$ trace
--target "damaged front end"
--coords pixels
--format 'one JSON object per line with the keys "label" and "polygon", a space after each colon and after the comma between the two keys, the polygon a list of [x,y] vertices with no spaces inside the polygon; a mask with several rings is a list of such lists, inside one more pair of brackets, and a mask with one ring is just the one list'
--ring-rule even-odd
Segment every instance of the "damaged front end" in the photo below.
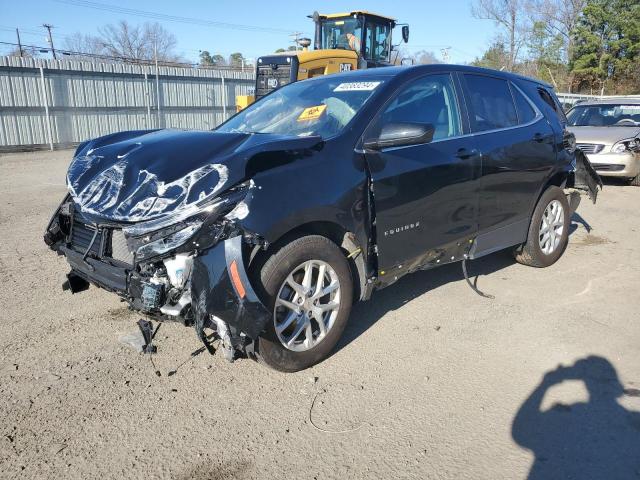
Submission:
{"label": "damaged front end", "polygon": [[[214,338],[220,338],[226,356],[231,360],[236,352],[248,352],[270,318],[270,314],[258,298],[249,281],[245,266],[250,252],[267,245],[261,237],[242,228],[241,221],[246,217],[255,186],[251,179],[226,190],[219,188],[222,177],[219,167],[216,178],[209,183],[216,185],[207,195],[198,195],[193,202],[182,202],[181,208],[169,209],[149,219],[133,222],[104,215],[98,216],[93,208],[102,193],[70,188],[70,192],[54,214],[45,232],[44,239],[51,249],[64,256],[72,267],[62,288],[76,294],[85,290],[92,284],[115,293],[133,308],[158,321],[173,320],[195,328],[199,337],[211,351],[210,342],[212,337],[205,334],[205,329],[212,329]],[[182,190],[189,190],[198,179],[180,183]],[[99,182],[86,182],[89,186],[105,188],[101,178]],[[73,186],[73,177],[67,180]],[[100,213],[109,212],[105,207]]]}
{"label": "damaged front end", "polygon": [[238,224],[239,217],[245,212],[253,186],[252,181],[231,190],[195,215],[158,230],[159,222],[128,225],[109,223],[93,223],[75,207],[71,198],[66,198],[51,221],[45,234],[45,242],[54,250],[66,257],[72,268],[62,288],[75,293],[85,290],[92,284],[116,293],[129,303],[132,308],[158,320],[171,320],[195,327],[199,337],[208,345],[205,328],[228,335],[228,346],[241,351],[261,333],[270,315],[257,297],[248,279],[245,266],[245,255],[249,248],[266,245],[259,236],[243,231]]}

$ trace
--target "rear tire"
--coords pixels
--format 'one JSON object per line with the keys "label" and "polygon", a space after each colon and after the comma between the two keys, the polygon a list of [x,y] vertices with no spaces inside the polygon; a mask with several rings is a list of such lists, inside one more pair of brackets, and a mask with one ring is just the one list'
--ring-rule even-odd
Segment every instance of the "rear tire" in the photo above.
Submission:
{"label": "rear tire", "polygon": [[[253,272],[254,284],[263,302],[272,315],[265,331],[256,341],[256,359],[261,363],[281,372],[293,372],[305,369],[321,361],[327,357],[340,339],[348,320],[353,300],[353,283],[350,268],[345,256],[336,244],[323,236],[311,235],[298,238],[279,248],[270,256],[257,263]],[[310,280],[305,285],[305,278],[309,269]],[[321,296],[317,296],[325,290],[331,292]]]}
{"label": "rear tire", "polygon": [[527,239],[514,253],[515,260],[522,264],[535,267],[548,267],[557,261],[562,255],[568,243],[568,233],[570,222],[570,210],[566,196],[562,190],[555,186],[550,186],[541,196],[532,216]]}

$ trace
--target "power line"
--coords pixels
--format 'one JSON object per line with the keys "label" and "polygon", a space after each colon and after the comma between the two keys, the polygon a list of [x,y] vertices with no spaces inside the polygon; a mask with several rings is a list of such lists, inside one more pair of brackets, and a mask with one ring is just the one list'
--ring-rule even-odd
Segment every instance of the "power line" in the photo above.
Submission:
{"label": "power line", "polygon": [[213,27],[247,31],[256,31],[279,34],[292,32],[286,29],[263,27],[249,25],[235,24],[195,18],[171,15],[123,7],[86,0],[53,0],[59,3],[105,11],[115,13],[130,15],[171,22],[184,23],[209,27]]}
{"label": "power line", "polygon": [[[100,56],[109,59],[124,60],[132,57],[120,57],[107,54],[84,52],[77,51],[73,49],[61,49],[56,46],[56,53],[59,55],[74,55],[92,57]],[[198,54],[204,50],[202,49],[178,49],[178,54],[188,57],[194,53]],[[49,46],[43,46],[27,45],[22,42],[22,47],[31,47],[38,50],[42,53],[47,53],[51,50]],[[217,50],[212,52],[212,54],[219,54],[225,58],[237,51],[221,51]],[[260,56],[260,54],[251,54],[244,51],[243,56],[245,60]],[[0,41],[0,45],[13,45],[18,46],[18,43],[14,43],[3,39]],[[187,65],[200,65],[196,62],[190,62],[186,61],[180,62],[176,61],[170,63],[175,64],[179,63]],[[0,31],[2,30],[11,31],[15,36],[16,29],[12,28],[4,28],[0,25]],[[19,31],[21,36],[25,32],[21,27]],[[42,32],[37,36],[42,37]]]}
{"label": "power line", "polygon": [[[144,65],[155,65],[155,59],[146,59],[112,55],[101,54],[57,49],[57,53],[67,56],[71,56],[84,57],[107,60],[114,60],[124,63],[128,63]],[[181,62],[164,60],[158,62],[164,66],[183,66],[191,68],[197,67],[200,68],[208,68],[196,63]],[[22,44],[22,49],[26,48],[36,50],[45,53],[52,50],[48,47],[33,45],[28,45]],[[216,65],[215,69],[240,70],[240,68],[226,65]],[[16,47],[18,43],[0,41],[0,45],[6,45]]]}
{"label": "power line", "polygon": [[[19,26],[20,35],[28,35],[42,39],[42,32],[33,30]],[[60,30],[57,28],[54,36],[59,40],[61,38],[72,42],[78,40],[77,34],[75,35],[67,35],[59,34]],[[0,25],[0,31],[15,33],[16,28],[5,25]],[[198,54],[204,49],[199,49],[177,48],[181,52],[186,52]],[[223,56],[227,56],[237,51],[238,50],[226,50],[224,51],[216,50],[215,53],[223,54]],[[250,57],[260,56],[261,53],[244,52]],[[57,53],[60,49],[56,48]]]}
{"label": "power line", "polygon": [[[17,28],[21,29],[20,30],[21,34],[24,34],[40,38],[42,38],[42,31],[35,30],[18,25]],[[77,37],[74,35],[65,35],[60,33],[60,28],[56,27],[55,35],[57,39],[61,38],[66,39],[73,40]],[[12,26],[0,25],[0,31],[14,32],[16,27]]]}

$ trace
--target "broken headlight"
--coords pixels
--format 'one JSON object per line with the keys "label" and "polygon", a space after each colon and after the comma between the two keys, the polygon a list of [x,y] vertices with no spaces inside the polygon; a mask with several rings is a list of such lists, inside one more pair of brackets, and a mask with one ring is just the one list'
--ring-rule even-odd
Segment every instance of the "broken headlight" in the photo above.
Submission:
{"label": "broken headlight", "polygon": [[253,181],[248,181],[229,190],[222,195],[210,200],[200,202],[195,208],[184,211],[174,216],[162,218],[129,226],[123,229],[128,238],[128,246],[135,254],[138,261],[147,259],[164,254],[177,249],[184,251],[188,250],[185,244],[191,240],[194,248],[206,249],[217,241],[222,233],[221,224],[223,217],[228,220],[243,219],[248,213],[248,208],[246,204],[249,191],[253,186]]}
{"label": "broken headlight", "polygon": [[194,221],[183,228],[169,235],[139,246],[136,251],[136,259],[141,260],[166,253],[179,247],[185,243],[199,230],[202,225],[203,221]]}
{"label": "broken headlight", "polygon": [[614,144],[611,150],[614,153],[624,153],[628,151],[636,151],[640,150],[640,138],[634,138],[622,140]]}

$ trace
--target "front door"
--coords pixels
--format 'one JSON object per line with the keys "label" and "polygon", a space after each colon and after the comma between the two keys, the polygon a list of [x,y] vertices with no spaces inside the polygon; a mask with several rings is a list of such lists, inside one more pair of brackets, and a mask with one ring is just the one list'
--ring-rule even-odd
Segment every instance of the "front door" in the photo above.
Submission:
{"label": "front door", "polygon": [[480,158],[476,153],[473,137],[464,135],[459,103],[451,74],[432,74],[410,81],[383,109],[378,122],[365,134],[365,138],[374,138],[385,124],[408,122],[431,124],[435,127],[434,139],[428,143],[365,152],[372,179],[376,223],[379,270],[392,272],[394,268],[417,266],[433,259],[435,264],[456,260],[443,255],[464,238],[472,237],[477,230],[476,219],[477,188],[476,181],[480,166]]}

